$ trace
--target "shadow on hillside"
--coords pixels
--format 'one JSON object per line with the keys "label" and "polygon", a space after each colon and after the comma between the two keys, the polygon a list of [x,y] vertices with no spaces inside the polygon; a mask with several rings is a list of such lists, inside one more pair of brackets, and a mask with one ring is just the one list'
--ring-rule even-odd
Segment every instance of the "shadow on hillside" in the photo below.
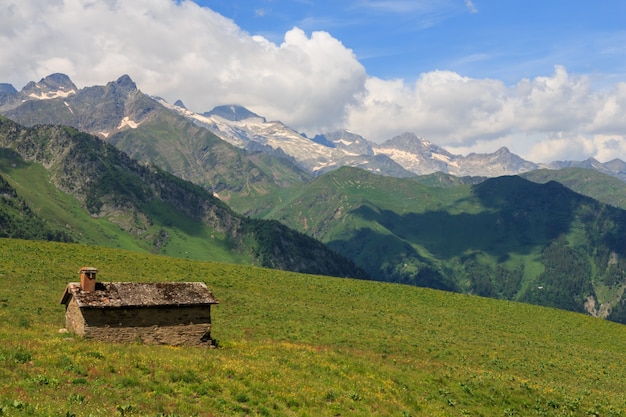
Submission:
{"label": "shadow on hillside", "polygon": [[432,211],[424,213],[412,213],[401,215],[389,210],[376,211],[369,207],[363,206],[353,212],[356,216],[380,224],[398,239],[404,242],[424,247],[435,258],[446,260],[463,255],[469,251],[480,251],[494,256],[500,259],[511,253],[529,254],[538,246],[543,247],[553,238],[567,230],[567,221],[553,222],[544,220],[536,221],[523,212],[484,212],[476,214],[459,213],[451,214],[445,211]]}
{"label": "shadow on hillside", "polygon": [[[466,205],[484,207],[480,212],[472,213],[455,208],[421,213],[399,214],[391,210],[380,209],[371,205],[364,205],[352,211],[352,215],[372,223],[380,224],[388,233],[378,233],[368,229],[356,230],[347,240],[329,242],[329,246],[354,259],[370,271],[382,271],[386,262],[413,258],[431,266],[436,259],[445,261],[472,253],[480,252],[488,254],[503,262],[512,253],[524,255],[541,250],[553,240],[570,230],[577,209],[587,198],[575,193],[558,183],[537,184],[518,177],[502,177],[486,181],[473,187],[471,195],[455,204],[460,207]],[[423,247],[427,253],[419,254],[413,247]]]}
{"label": "shadow on hillside", "polygon": [[328,247],[352,260],[369,274],[372,280],[394,282],[449,291],[459,291],[456,284],[441,274],[431,260],[423,256],[408,242],[393,234],[377,232],[369,228],[362,228],[355,231],[350,239],[330,241],[327,245]]}
{"label": "shadow on hillside", "polygon": [[13,170],[16,169],[22,168],[28,165],[21,157],[18,153],[13,150],[6,148],[0,148],[0,172],[9,173]]}

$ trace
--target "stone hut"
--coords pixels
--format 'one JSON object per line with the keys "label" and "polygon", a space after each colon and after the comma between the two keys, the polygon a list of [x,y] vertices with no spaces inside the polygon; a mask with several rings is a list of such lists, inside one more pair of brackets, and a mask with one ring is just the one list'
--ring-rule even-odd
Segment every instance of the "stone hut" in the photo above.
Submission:
{"label": "stone hut", "polygon": [[109,342],[132,342],[137,341],[150,344],[185,345],[213,345],[210,335],[211,325],[210,310],[212,304],[218,304],[211,291],[202,282],[168,282],[146,283],[118,282],[96,282],[97,269],[92,267],[84,267],[80,269],[80,282],[68,283],[61,300],[66,309],[66,329],[84,337]]}

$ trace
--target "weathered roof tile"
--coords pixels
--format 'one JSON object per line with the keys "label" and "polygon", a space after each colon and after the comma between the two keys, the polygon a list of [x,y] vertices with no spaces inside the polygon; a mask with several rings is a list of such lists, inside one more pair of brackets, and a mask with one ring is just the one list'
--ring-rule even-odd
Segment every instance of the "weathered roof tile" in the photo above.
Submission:
{"label": "weathered roof tile", "polygon": [[70,301],[71,297],[75,298],[79,307],[102,308],[154,306],[165,306],[202,305],[219,304],[211,292],[203,282],[168,282],[146,283],[120,282],[102,282],[96,284],[96,290],[92,292],[82,291],[79,283],[68,283],[60,303],[66,304]]}

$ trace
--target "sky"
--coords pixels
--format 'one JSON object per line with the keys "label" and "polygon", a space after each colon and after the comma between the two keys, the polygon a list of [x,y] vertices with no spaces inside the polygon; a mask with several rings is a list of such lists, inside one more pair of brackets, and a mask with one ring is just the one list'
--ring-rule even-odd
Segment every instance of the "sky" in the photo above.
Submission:
{"label": "sky", "polygon": [[12,83],[17,89],[57,71],[68,75],[79,88],[105,84],[127,73],[143,92],[172,102],[181,99],[189,109],[201,113],[223,104],[240,104],[270,120],[279,120],[308,136],[343,128],[378,143],[409,131],[457,154],[494,152],[502,146],[532,162],[595,158],[604,163],[618,157],[626,161],[626,2],[622,0],[583,1],[539,0],[149,0],[0,0],[0,82]]}

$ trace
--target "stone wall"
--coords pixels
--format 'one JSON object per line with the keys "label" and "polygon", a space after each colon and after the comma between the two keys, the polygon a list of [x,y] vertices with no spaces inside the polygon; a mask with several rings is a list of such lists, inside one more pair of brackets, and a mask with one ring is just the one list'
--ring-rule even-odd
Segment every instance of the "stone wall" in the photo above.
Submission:
{"label": "stone wall", "polygon": [[160,326],[156,325],[147,327],[87,327],[84,336],[87,338],[101,341],[119,343],[127,343],[138,342],[148,344],[161,344],[179,346],[202,346],[200,345],[212,346],[212,341],[210,338],[210,325],[206,324],[190,324],[188,325]]}
{"label": "stone wall", "polygon": [[[202,306],[156,307],[124,308],[82,308],[80,312],[84,323],[82,331],[79,331],[80,326],[70,329],[87,338],[110,342],[140,342],[148,344],[185,345],[213,345],[210,336],[211,323],[210,316],[210,306]],[[68,310],[72,318],[75,311],[68,306]]]}
{"label": "stone wall", "polygon": [[79,335],[83,336],[85,331],[85,321],[83,317],[82,313],[76,301],[72,298],[70,302],[67,304],[65,313],[66,319],[66,328],[71,331]]}

